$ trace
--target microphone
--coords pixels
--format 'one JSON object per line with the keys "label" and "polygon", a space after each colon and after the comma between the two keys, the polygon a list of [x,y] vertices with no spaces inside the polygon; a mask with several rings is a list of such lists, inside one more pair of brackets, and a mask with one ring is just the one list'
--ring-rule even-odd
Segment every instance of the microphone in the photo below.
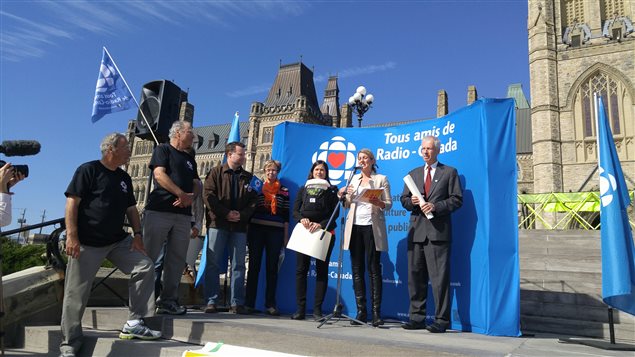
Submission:
{"label": "microphone", "polygon": [[354,169],[355,171],[363,169],[362,168],[362,166],[355,166]]}
{"label": "microphone", "polygon": [[39,153],[41,148],[40,143],[34,140],[7,140],[2,142],[0,146],[0,153],[4,153],[6,156],[22,156],[35,155]]}

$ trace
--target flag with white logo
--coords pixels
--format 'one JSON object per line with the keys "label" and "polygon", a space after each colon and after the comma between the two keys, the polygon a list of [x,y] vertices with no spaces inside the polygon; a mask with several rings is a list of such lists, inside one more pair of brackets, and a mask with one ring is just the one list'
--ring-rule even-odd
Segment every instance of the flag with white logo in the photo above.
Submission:
{"label": "flag with white logo", "polygon": [[92,114],[92,122],[94,123],[103,117],[104,115],[130,109],[134,107],[133,101],[133,97],[125,80],[104,46],[102,59],[96,85]]}
{"label": "flag with white logo", "polygon": [[616,150],[611,129],[607,120],[602,98],[598,96],[596,112],[598,133],[598,157],[601,203],[601,237],[602,259],[602,291],[603,301],[607,304],[622,311],[635,315],[635,260],[634,253],[635,247],[627,214],[627,208],[630,204],[629,194]]}
{"label": "flag with white logo", "polygon": [[262,191],[263,181],[254,175],[251,180],[249,186],[258,194],[260,194]]}

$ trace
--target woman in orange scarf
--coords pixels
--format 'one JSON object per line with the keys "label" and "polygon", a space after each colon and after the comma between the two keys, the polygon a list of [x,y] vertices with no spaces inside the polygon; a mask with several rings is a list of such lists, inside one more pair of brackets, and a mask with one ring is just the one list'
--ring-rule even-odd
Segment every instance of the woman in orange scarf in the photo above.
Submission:
{"label": "woman in orange scarf", "polygon": [[248,231],[249,262],[245,306],[251,311],[255,311],[255,303],[258,287],[258,282],[263,252],[266,252],[266,276],[265,313],[274,316],[278,316],[279,312],[276,306],[276,293],[279,259],[282,251],[286,245],[288,238],[289,200],[289,192],[287,188],[282,186],[277,176],[281,168],[280,162],[273,160],[267,160],[264,165],[265,179],[262,189],[262,193],[259,195],[255,212],[252,217]]}

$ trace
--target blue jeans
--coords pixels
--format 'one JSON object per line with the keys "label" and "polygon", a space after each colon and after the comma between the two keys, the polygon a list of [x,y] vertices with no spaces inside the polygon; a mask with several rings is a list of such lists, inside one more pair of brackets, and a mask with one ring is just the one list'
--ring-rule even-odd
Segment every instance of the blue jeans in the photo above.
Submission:
{"label": "blue jeans", "polygon": [[223,261],[225,256],[224,251],[227,246],[231,259],[231,297],[230,302],[232,306],[244,305],[245,295],[245,288],[244,284],[245,276],[246,232],[229,232],[229,231],[210,228],[208,231],[208,246],[206,250],[206,254],[207,264],[205,269],[204,293],[207,304],[217,304],[220,290],[219,275],[222,267],[224,272],[227,262]]}

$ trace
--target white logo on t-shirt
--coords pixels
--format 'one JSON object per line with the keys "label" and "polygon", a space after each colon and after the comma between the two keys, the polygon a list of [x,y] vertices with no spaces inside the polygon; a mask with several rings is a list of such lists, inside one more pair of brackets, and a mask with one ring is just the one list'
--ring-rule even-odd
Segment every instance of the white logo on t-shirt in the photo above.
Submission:
{"label": "white logo on t-shirt", "polygon": [[191,162],[189,161],[187,161],[187,165],[190,170],[193,170],[193,166]]}
{"label": "white logo on t-shirt", "polygon": [[128,192],[128,188],[125,182],[123,181],[121,181],[120,186],[121,184],[122,192],[126,193]]}

